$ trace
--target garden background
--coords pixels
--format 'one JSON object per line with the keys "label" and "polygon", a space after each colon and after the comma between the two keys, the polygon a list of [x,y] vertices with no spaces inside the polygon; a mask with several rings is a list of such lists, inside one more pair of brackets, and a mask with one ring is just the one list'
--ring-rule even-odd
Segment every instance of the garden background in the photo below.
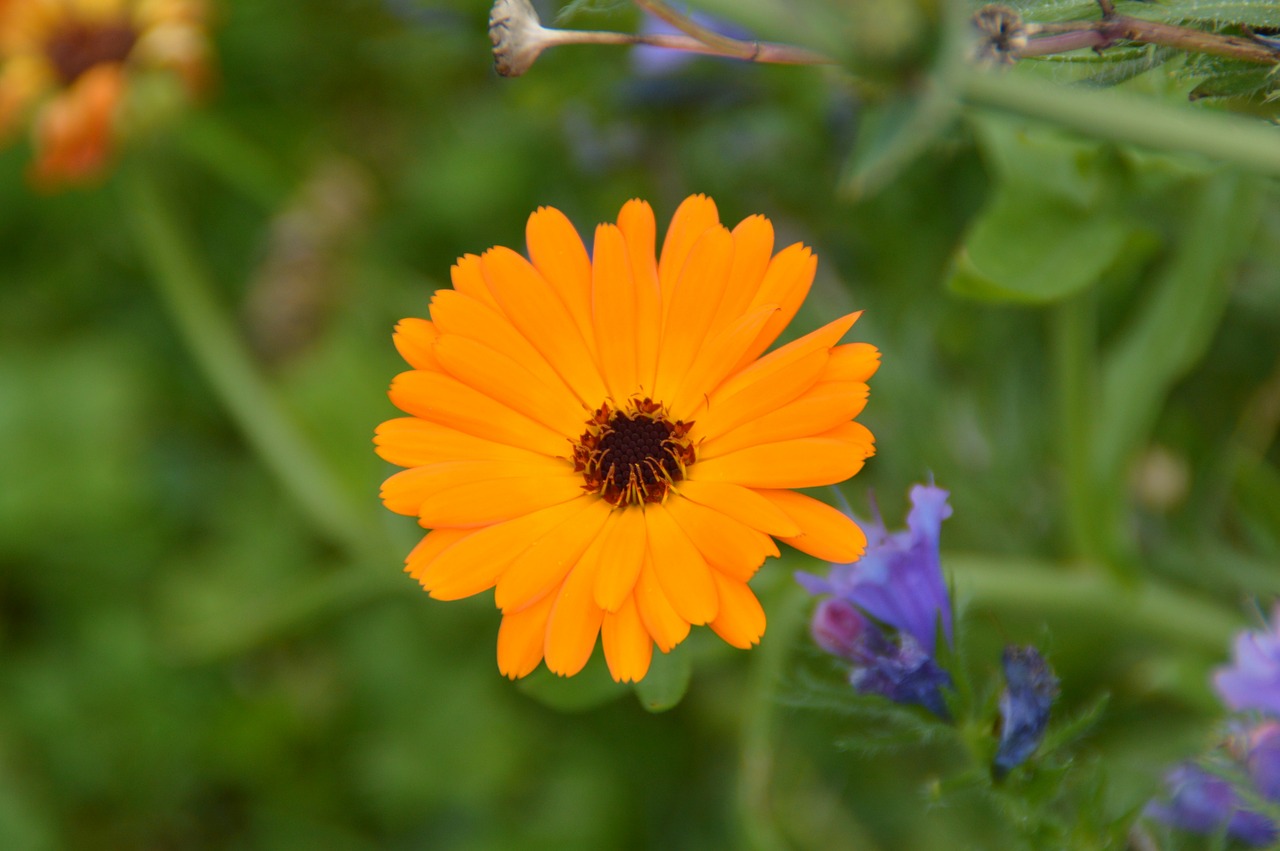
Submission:
{"label": "garden background", "polygon": [[[1081,823],[1079,847],[1123,847],[1124,827],[1159,788],[1163,768],[1213,745],[1223,711],[1207,680],[1237,629],[1260,623],[1280,585],[1280,156],[1269,77],[1182,53],[1130,47],[1118,55],[980,69],[969,60],[971,3],[943,0],[699,3],[759,35],[833,53],[843,68],[769,66],[707,58],[663,66],[627,47],[557,47],[518,80],[494,75],[484,3],[247,0],[218,5],[212,30],[217,78],[201,104],[138,133],[100,186],[44,194],[23,177],[32,150],[21,137],[0,153],[0,848],[601,849],[1034,847],[1011,800],[940,784],[958,757],[942,745],[881,752],[858,745],[859,722],[815,705],[815,682],[839,685],[839,673],[811,647],[805,625],[811,606],[791,572],[822,567],[791,551],[753,580],[771,621],[761,648],[741,653],[697,634],[686,648],[693,675],[648,702],[610,681],[598,659],[566,689],[544,671],[516,685],[499,676],[493,658],[497,616],[489,599],[435,603],[400,571],[417,526],[378,505],[377,486],[393,469],[372,454],[372,428],[394,414],[385,387],[402,366],[389,337],[400,317],[421,316],[457,256],[501,244],[522,248],[525,218],[541,204],[561,208],[584,234],[634,196],[653,203],[661,229],[686,194],[710,194],[728,223],[759,212],[819,255],[818,282],[789,333],[799,335],[853,308],[866,310],[853,335],[884,352],[862,420],[877,436],[877,456],[841,491],[864,516],[873,490],[890,527],[901,525],[909,485],[933,478],[953,494],[942,557],[965,617],[969,665],[990,676],[1006,642],[1037,644],[1063,683],[1054,718],[1072,717],[1110,695],[1105,711],[1058,769],[1080,772],[1096,798],[1036,799],[1033,775],[1021,800]],[[1130,14],[1213,27],[1232,22],[1216,3],[1121,3]],[[622,2],[573,10],[564,27],[636,31],[638,10]],[[1035,20],[1085,19],[1092,2],[1013,3]],[[1236,3],[1241,15],[1280,15],[1265,4]]]}

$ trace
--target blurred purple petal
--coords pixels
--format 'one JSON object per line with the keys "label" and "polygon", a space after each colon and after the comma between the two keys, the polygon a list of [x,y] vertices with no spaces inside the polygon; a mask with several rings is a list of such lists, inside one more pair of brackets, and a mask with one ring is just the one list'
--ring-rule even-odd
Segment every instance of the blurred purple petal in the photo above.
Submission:
{"label": "blurred purple petal", "polygon": [[1177,828],[1204,835],[1216,834],[1225,830],[1227,835],[1252,846],[1263,846],[1273,843],[1279,835],[1275,823],[1259,813],[1244,809],[1242,799],[1229,781],[1192,764],[1183,764],[1172,769],[1164,778],[1169,797],[1168,801],[1152,801],[1144,811],[1147,816]]}
{"label": "blurred purple petal", "polygon": [[[688,64],[702,54],[638,44],[631,52],[632,67],[638,75],[653,77],[670,75]],[[751,34],[742,28],[703,13],[695,12],[688,16],[696,24],[732,38],[743,40],[752,40]],[[644,14],[639,31],[639,35],[680,35],[682,31],[661,19]]]}
{"label": "blurred purple petal", "polygon": [[1256,710],[1280,717],[1280,605],[1272,616],[1270,631],[1245,632],[1237,636],[1234,647],[1234,660],[1231,666],[1218,669],[1213,680],[1216,689],[1226,705],[1235,711]]}

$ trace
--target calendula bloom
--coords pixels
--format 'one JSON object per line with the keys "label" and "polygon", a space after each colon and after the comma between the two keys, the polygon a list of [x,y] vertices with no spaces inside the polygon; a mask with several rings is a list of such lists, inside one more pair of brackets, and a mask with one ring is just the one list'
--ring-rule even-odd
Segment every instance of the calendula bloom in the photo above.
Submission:
{"label": "calendula bloom", "polygon": [[155,71],[175,74],[191,93],[201,89],[208,71],[204,0],[9,0],[0,3],[0,138],[11,136],[29,120],[36,157],[30,173],[36,184],[46,187],[89,181],[100,175],[112,158],[119,124],[135,77]]}
{"label": "calendula bloom", "polygon": [[499,670],[511,678],[526,676],[544,660],[549,670],[568,677],[582,669],[600,638],[611,675],[618,681],[638,681],[647,673],[654,644],[664,653],[683,641],[693,625],[709,625],[726,643],[745,649],[760,641],[766,616],[747,583],[767,557],[779,555],[774,538],[828,561],[852,561],[866,540],[852,519],[825,504],[789,489],[835,483],[854,475],[873,452],[873,435],[856,421],[880,355],[867,343],[839,344],[859,314],[845,316],[765,355],[795,314],[812,284],[817,258],[800,243],[773,254],[774,232],[768,219],[752,215],[730,230],[721,224],[713,201],[694,195],[679,206],[656,259],[656,226],[649,204],[634,199],[622,207],[617,223],[598,226],[591,255],[563,213],[542,207],[527,222],[528,259],[505,247],[462,257],[452,269],[453,288],[435,292],[428,319],[405,319],[396,328],[395,345],[413,369],[395,377],[389,398],[409,416],[382,423],[375,438],[382,458],[407,469],[388,478],[381,493],[386,506],[431,530],[407,558],[406,569],[436,599],[453,600],[493,589],[502,616],[497,651]]}

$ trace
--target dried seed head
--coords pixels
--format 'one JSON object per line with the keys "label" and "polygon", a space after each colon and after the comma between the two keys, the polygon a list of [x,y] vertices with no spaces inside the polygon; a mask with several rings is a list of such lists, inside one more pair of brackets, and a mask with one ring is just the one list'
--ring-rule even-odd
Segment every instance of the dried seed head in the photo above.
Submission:
{"label": "dried seed head", "polygon": [[1020,53],[1028,44],[1028,31],[1019,14],[1007,6],[991,4],[983,7],[974,14],[972,21],[978,35],[978,39],[973,51],[975,61],[985,64],[1013,65]]}
{"label": "dried seed head", "polygon": [[509,77],[520,76],[528,70],[543,50],[555,42],[551,31],[541,25],[539,16],[529,0],[497,0],[492,7],[489,19],[489,35],[494,46],[493,51],[496,71],[499,75]]}

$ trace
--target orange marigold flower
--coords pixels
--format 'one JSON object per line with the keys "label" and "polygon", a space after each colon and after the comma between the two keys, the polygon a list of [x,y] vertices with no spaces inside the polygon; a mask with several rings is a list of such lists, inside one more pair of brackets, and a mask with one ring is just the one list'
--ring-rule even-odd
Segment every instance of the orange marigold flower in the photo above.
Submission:
{"label": "orange marigold flower", "polygon": [[415,517],[430,531],[406,559],[406,569],[434,598],[451,601],[492,589],[503,615],[497,649],[499,670],[513,679],[527,675],[544,659],[549,670],[568,677],[583,669],[600,636],[613,679],[638,682],[648,671],[653,645],[667,653],[688,635],[691,625],[708,625],[727,643],[744,649],[760,642],[766,616],[747,583],[780,540],[827,562],[849,562],[861,555],[866,537],[844,513],[790,489],[829,485],[853,476],[873,452],[873,436],[857,421],[880,356],[868,343],[838,344],[859,314],[848,315],[764,355],[795,314],[812,284],[817,257],[800,243],[773,254],[774,232],[768,218],[751,216],[729,231],[709,198],[693,195],[678,208],[655,261],[655,220],[649,205],[636,199],[623,206],[616,223],[597,227],[592,256],[561,211],[541,207],[527,225],[528,258],[502,246],[461,258],[452,269],[453,288],[435,292],[428,319],[405,319],[396,327],[395,346],[413,369],[394,378],[389,397],[408,417],[390,420],[377,428],[378,453],[404,470],[386,480],[381,495],[390,510]]}
{"label": "orange marigold flower", "polygon": [[204,0],[0,0],[0,140],[11,136],[29,120],[36,156],[30,172],[34,183],[45,188],[90,181],[100,176],[110,162],[132,77],[157,70],[174,72],[190,93],[198,92],[207,82],[208,64]]}

